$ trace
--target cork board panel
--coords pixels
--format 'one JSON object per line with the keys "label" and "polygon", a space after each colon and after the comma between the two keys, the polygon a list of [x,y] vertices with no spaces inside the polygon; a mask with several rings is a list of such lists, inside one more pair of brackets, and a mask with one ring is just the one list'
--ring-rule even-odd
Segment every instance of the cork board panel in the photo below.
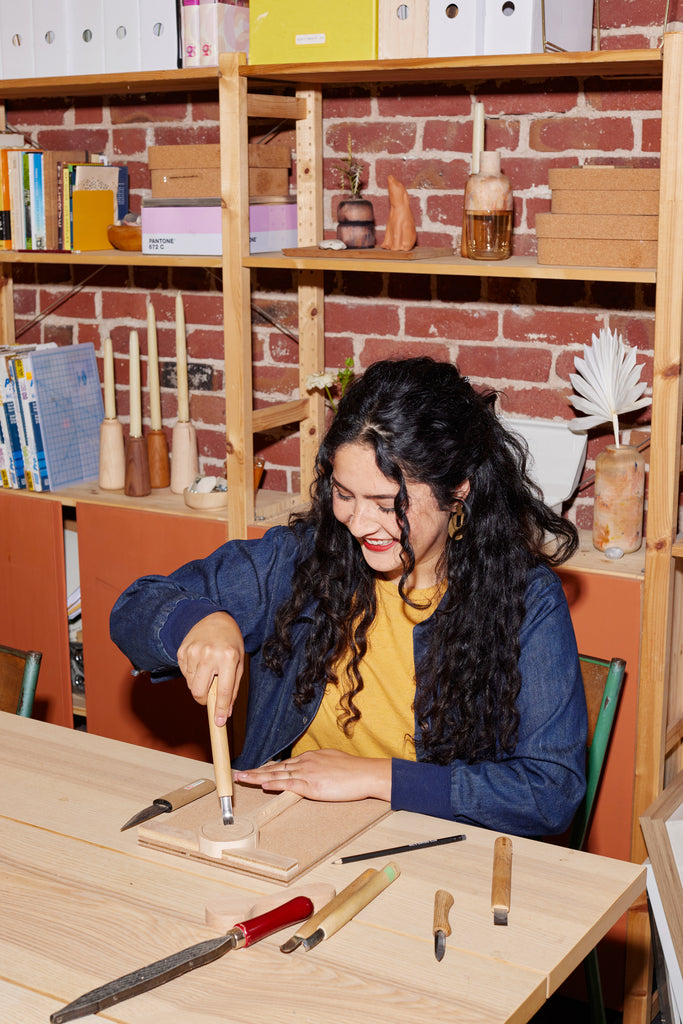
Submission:
{"label": "cork board panel", "polygon": [[[260,827],[256,848],[225,849],[220,857],[210,856],[200,850],[200,837],[202,826],[221,820],[217,794],[212,793],[173,812],[159,816],[137,827],[140,845],[201,861],[286,885],[332,855],[344,845],[390,813],[389,805],[385,801],[370,799],[348,802],[327,802],[300,800]],[[233,808],[236,824],[261,811],[280,795],[235,783],[233,793]]]}
{"label": "cork board panel", "polygon": [[552,265],[641,268],[652,268],[656,266],[657,258],[657,241],[597,239],[572,239],[538,238],[538,265]]}

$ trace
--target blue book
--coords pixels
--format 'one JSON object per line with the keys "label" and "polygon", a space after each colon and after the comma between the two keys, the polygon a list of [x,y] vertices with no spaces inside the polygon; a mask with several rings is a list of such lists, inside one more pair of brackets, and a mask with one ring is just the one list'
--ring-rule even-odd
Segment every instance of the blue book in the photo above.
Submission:
{"label": "blue book", "polygon": [[28,351],[20,355],[8,357],[8,361],[16,392],[19,396],[18,407],[18,423],[20,429],[22,454],[27,488],[34,491],[50,490],[50,485],[35,392],[32,365],[32,352]]}
{"label": "blue book", "polygon": [[18,402],[8,361],[10,357],[6,352],[0,352],[0,406],[11,459],[8,469],[12,487],[23,489],[26,485],[17,402]]}
{"label": "blue book", "polygon": [[42,345],[33,350],[31,359],[35,392],[50,485],[55,490],[99,478],[99,443],[100,427],[104,417],[104,406],[95,350],[92,342],[52,348]]}
{"label": "blue book", "polygon": [[43,152],[36,151],[28,154],[29,160],[30,184],[30,207],[32,246],[34,250],[46,250],[46,220],[43,163]]}

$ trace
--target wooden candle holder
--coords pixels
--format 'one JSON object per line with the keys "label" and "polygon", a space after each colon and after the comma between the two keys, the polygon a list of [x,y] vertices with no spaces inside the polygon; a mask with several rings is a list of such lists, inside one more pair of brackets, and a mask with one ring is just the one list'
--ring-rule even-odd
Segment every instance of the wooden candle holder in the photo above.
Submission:
{"label": "wooden candle holder", "polygon": [[149,467],[150,483],[152,488],[161,488],[168,487],[170,483],[170,463],[168,443],[165,432],[161,429],[149,431],[146,438]]}
{"label": "wooden candle holder", "polygon": [[151,490],[147,446],[143,437],[129,436],[126,443],[125,458],[126,463],[125,472],[125,495],[130,496],[144,496],[150,494]]}
{"label": "wooden candle holder", "polygon": [[126,460],[122,426],[117,418],[103,420],[100,426],[99,475],[99,486],[105,490],[120,490],[124,488],[126,473]]}

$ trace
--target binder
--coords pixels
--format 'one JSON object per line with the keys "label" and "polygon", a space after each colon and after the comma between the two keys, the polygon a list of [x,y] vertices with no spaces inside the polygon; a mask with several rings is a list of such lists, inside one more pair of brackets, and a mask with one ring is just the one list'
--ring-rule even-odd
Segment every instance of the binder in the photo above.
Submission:
{"label": "binder", "polygon": [[[458,0],[458,4],[454,5],[445,0],[429,0],[428,57],[470,56],[480,54],[484,52],[484,33],[485,15],[492,0]],[[454,7],[458,16],[453,16]]]}
{"label": "binder", "polygon": [[175,0],[139,0],[140,8],[139,25],[141,52],[141,68],[145,71],[175,69],[180,66],[180,34],[179,23],[180,13]]}
{"label": "binder", "polygon": [[112,0],[104,5],[104,72],[115,73],[136,71],[141,69],[141,43],[140,10],[143,0]]}
{"label": "binder", "polygon": [[0,24],[2,28],[0,35],[0,51],[2,59],[3,78],[8,79],[33,77],[35,72],[33,13],[33,8],[29,0],[0,0]]}
{"label": "binder", "polygon": [[[68,75],[97,75],[103,73],[105,64],[104,57],[104,0],[69,0],[66,19],[67,55]],[[115,0],[108,0],[109,4]]]}
{"label": "binder", "polygon": [[378,59],[405,59],[427,57],[428,51],[429,0],[405,0],[401,4],[395,0],[378,0]]}
{"label": "binder", "polygon": [[182,0],[182,66],[187,68],[200,66],[200,13],[199,8],[201,0]]}
{"label": "binder", "polygon": [[[34,63],[36,71],[43,77],[59,77],[68,74],[66,25],[67,13],[67,0],[32,0],[34,32],[33,37]],[[23,4],[28,0],[22,0]]]}

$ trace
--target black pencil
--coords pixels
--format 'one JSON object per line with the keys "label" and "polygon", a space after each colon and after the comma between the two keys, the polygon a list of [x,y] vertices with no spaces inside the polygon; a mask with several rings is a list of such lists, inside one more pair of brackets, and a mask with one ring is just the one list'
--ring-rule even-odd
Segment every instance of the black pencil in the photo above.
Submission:
{"label": "black pencil", "polygon": [[361,860],[386,856],[408,852],[412,850],[421,849],[438,846],[461,841],[466,839],[466,834],[459,834],[427,841],[408,844],[392,848],[377,850],[359,854],[343,857],[332,862],[334,864],[342,864],[353,863]]}

